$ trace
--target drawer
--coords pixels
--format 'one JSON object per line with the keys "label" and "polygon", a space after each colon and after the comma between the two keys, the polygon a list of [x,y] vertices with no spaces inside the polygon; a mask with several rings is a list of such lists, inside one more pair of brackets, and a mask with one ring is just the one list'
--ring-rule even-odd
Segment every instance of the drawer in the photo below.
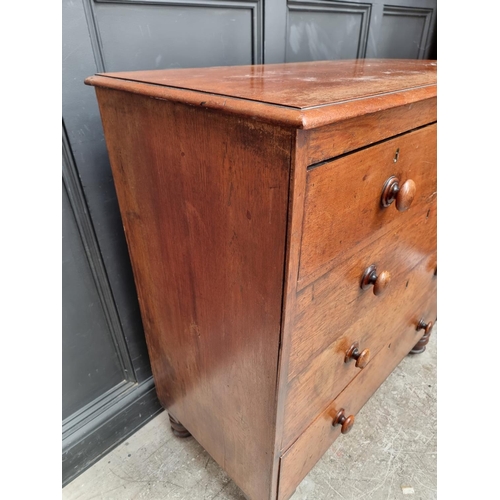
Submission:
{"label": "drawer", "polygon": [[[407,222],[414,213],[423,211],[432,204],[436,195],[436,123],[396,137],[313,168],[307,173],[303,228],[298,279],[300,288],[312,282],[339,262],[358,251],[359,247],[379,237],[393,227]],[[384,208],[381,203],[382,193],[387,180],[393,176],[399,180],[400,193],[397,201]],[[410,181],[414,182],[415,190],[413,201],[406,211],[398,211],[396,204],[402,210],[410,197]]]}
{"label": "drawer", "polygon": [[[437,223],[435,201],[428,212],[417,214],[409,220],[409,224],[397,227],[346,260],[312,284],[301,290],[297,295],[296,314],[292,333],[288,376],[290,380],[311,364],[313,358],[339,337],[352,324],[361,318],[373,318],[392,308],[397,308],[414,300],[420,289],[426,290],[430,285],[436,261]],[[386,270],[392,277],[381,295],[375,296],[372,289],[362,290],[360,284],[363,273],[372,264],[376,264],[379,275]]]}
{"label": "drawer", "polygon": [[308,134],[306,161],[308,165],[315,164],[338,156],[363,147],[437,121],[437,110],[436,106],[437,98],[426,99],[426,100],[356,117],[329,125],[310,130]]}
{"label": "drawer", "polygon": [[[402,318],[413,318],[414,332],[420,319],[428,321],[425,310],[420,310],[418,305],[436,296],[437,280],[434,276],[435,255],[431,255],[401,277],[400,282],[387,297],[387,301],[348,325],[340,333],[334,341],[312,358],[297,375],[289,381],[286,398],[283,445],[285,447],[295,440],[324,406],[335,397],[355,378],[369,367],[373,359],[398,328]],[[368,355],[368,362],[364,368],[359,368],[353,359],[346,361],[346,356],[354,342],[359,343],[358,352]],[[328,322],[333,330],[335,323],[335,316]]]}
{"label": "drawer", "polygon": [[[387,340],[383,348],[347,387],[333,401],[326,405],[323,409],[296,441],[283,454],[280,459],[279,500],[287,500],[301,481],[341,433],[341,426],[332,426],[333,418],[340,409],[344,409],[346,416],[353,415],[355,416],[376,390],[425,333],[415,331],[415,323],[420,315],[436,320],[436,299],[433,297],[414,309],[419,313],[408,313],[398,327],[394,330],[392,338]],[[356,432],[356,423],[350,432]]]}

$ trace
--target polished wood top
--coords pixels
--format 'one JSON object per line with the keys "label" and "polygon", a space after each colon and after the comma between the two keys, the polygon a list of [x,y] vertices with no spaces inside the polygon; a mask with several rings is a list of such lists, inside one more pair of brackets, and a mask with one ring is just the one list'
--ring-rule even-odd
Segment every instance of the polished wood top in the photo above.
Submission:
{"label": "polished wood top", "polygon": [[327,61],[283,64],[162,70],[116,73],[109,73],[105,76],[151,84],[182,88],[302,109],[392,92],[429,85],[436,84],[436,62],[409,60],[373,60],[359,59],[352,61]]}
{"label": "polished wood top", "polygon": [[302,128],[311,128],[368,112],[392,107],[434,97],[436,93],[436,61],[359,59],[354,60],[328,61],[187,69],[173,69],[99,74],[86,80],[87,84],[117,89],[213,108],[236,114],[250,115],[265,121],[277,122]]}

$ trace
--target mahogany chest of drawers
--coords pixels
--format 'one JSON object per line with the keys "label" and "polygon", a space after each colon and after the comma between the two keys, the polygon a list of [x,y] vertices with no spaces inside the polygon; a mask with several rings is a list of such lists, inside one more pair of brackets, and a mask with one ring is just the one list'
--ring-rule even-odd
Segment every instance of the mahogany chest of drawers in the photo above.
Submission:
{"label": "mahogany chest of drawers", "polygon": [[351,429],[357,412],[407,353],[423,351],[436,316],[436,63],[432,61],[360,60],[271,65],[113,73],[91,76],[85,82],[95,86],[138,293],[157,392],[178,435],[193,435],[251,500],[286,500],[334,440]]}

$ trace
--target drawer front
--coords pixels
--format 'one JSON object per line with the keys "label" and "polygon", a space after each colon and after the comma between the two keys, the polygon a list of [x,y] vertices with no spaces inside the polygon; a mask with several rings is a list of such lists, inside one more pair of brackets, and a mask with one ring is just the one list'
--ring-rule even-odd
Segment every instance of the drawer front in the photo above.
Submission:
{"label": "drawer front", "polygon": [[[416,294],[429,289],[436,264],[437,222],[436,210],[437,206],[436,200],[427,212],[413,215],[408,224],[397,227],[346,260],[312,284],[300,291],[297,296],[296,315],[292,333],[288,377],[290,381],[309,366],[317,355],[346,331],[348,327],[361,318],[373,318],[395,308],[401,307],[414,301]],[[360,286],[363,273],[372,264],[376,265],[378,275],[389,271],[391,278],[383,293],[377,296],[371,288],[364,290]],[[428,259],[426,264],[421,263],[423,259]]]}
{"label": "drawer front", "polygon": [[[378,238],[392,227],[407,222],[413,214],[424,210],[432,204],[436,193],[436,124],[433,124],[313,168],[308,172],[307,177],[303,231],[298,279],[300,289],[318,278],[340,261],[355,253],[363,245]],[[380,202],[385,183],[392,176],[396,177],[401,188],[397,201],[384,208]],[[414,184],[415,192],[413,201],[407,211],[398,211],[396,204],[401,209],[409,202],[411,180]]]}
{"label": "drawer front", "polygon": [[[375,308],[368,314],[355,321],[345,328],[339,337],[313,358],[307,367],[289,382],[286,396],[283,444],[284,449],[299,436],[318,412],[332,399],[336,397],[351,381],[369,367],[373,359],[393,334],[402,318],[413,317],[413,332],[416,333],[416,327],[420,319],[428,321],[423,311],[419,311],[418,305],[426,298],[435,297],[437,284],[433,269],[435,260],[435,256],[429,256],[407,273],[393,294],[394,300],[389,299],[385,307]],[[357,366],[356,360],[346,358],[353,343],[358,343],[358,352],[363,354],[364,362],[368,356],[366,367],[361,363]],[[334,324],[334,320],[329,323]]]}
{"label": "drawer front", "polygon": [[[410,336],[413,340],[417,332],[416,328],[419,320],[430,321],[423,310],[417,306],[436,295],[437,281],[434,275],[435,256],[431,255],[405,274],[384,304],[374,308],[371,312],[354,321],[343,330],[340,336],[317,355],[313,357],[305,369],[289,382],[286,396],[283,444],[284,449],[297,438],[326,404],[334,398],[354,379],[367,369],[376,355],[382,350],[385,344],[394,334],[403,318],[412,318],[413,329]],[[354,358],[346,358],[354,342],[358,344],[358,351],[363,356],[358,364]],[[329,321],[334,330],[335,316]]]}
{"label": "drawer front", "polygon": [[[341,392],[336,399],[325,407],[287,451],[281,456],[278,500],[287,500],[298,485],[341,433],[341,426],[332,426],[334,416],[341,409],[345,409],[345,415],[356,415],[362,407],[376,390],[425,333],[415,331],[415,321],[420,315],[427,318],[436,319],[436,301],[434,296],[413,309],[419,313],[408,313],[400,324],[394,331],[394,335],[386,341],[382,349],[348,386]],[[356,432],[356,423],[350,432]]]}
{"label": "drawer front", "polygon": [[437,121],[437,100],[436,97],[394,108],[360,116],[340,122],[310,130],[308,134],[306,161],[308,165],[318,163],[394,136]]}

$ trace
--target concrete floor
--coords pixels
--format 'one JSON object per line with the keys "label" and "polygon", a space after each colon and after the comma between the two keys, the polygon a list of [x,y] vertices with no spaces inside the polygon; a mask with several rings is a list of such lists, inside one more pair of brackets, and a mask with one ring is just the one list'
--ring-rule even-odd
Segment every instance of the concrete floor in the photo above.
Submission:
{"label": "concrete floor", "polygon": [[[351,433],[338,439],[298,487],[291,500],[361,499],[370,500],[429,500],[436,499],[436,341],[437,327],[424,354],[406,357],[357,416],[355,425]],[[171,434],[167,413],[163,412],[62,490],[64,500],[89,500],[94,499],[115,500],[245,500],[237,487],[193,438],[178,439]]]}

